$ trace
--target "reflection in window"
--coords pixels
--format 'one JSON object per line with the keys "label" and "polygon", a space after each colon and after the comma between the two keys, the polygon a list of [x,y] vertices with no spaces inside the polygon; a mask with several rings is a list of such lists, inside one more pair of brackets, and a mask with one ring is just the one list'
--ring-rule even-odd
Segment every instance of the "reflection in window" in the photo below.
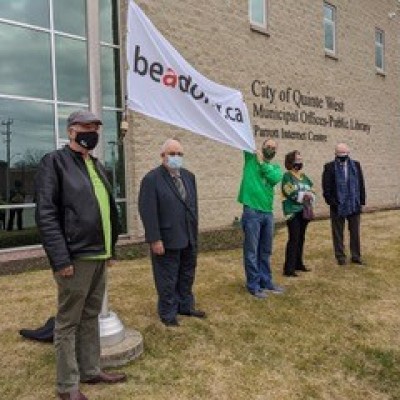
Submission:
{"label": "reflection in window", "polygon": [[103,121],[102,134],[104,142],[105,158],[105,164],[107,171],[109,180],[112,185],[115,197],[121,198],[125,197],[125,178],[124,155],[122,142],[119,139],[119,126],[121,119],[121,112],[109,111],[103,111]]}
{"label": "reflection in window", "polygon": [[375,34],[375,62],[376,68],[380,71],[384,71],[384,33],[382,30],[376,29]]}
{"label": "reflection in window", "polygon": [[[4,132],[8,127],[1,124],[10,120],[10,142],[4,142],[5,136],[0,135],[0,248],[30,245],[40,243],[34,219],[34,195],[33,184],[37,166],[43,155],[53,150],[66,138],[66,119],[73,110],[88,108],[89,100],[86,28],[86,0],[0,0],[0,52],[2,58],[0,63],[0,131]],[[118,140],[119,124],[121,117],[121,104],[118,26],[118,0],[99,0],[101,27],[101,67],[103,94],[102,103],[108,109],[103,111],[105,166],[115,194],[119,199],[118,208],[123,228],[126,233],[125,176],[123,146]],[[49,4],[53,4],[55,37],[53,49],[50,33],[39,29],[50,29]],[[1,18],[37,26],[39,30],[15,25],[11,22],[2,22]],[[55,75],[57,94],[53,90],[53,79],[51,61],[52,53],[55,57]],[[16,100],[15,96],[21,96],[27,100]],[[68,34],[79,36],[72,39]]]}
{"label": "reflection in window", "polygon": [[86,0],[53,0],[54,6],[54,26],[55,30],[84,37],[86,36]]}
{"label": "reflection in window", "polygon": [[121,108],[120,75],[120,54],[119,49],[115,49],[110,47],[102,46],[101,51],[101,70],[102,92],[102,100],[104,106]]}
{"label": "reflection in window", "polygon": [[334,54],[336,53],[336,12],[335,7],[327,3],[324,3],[324,22],[325,44],[325,50],[327,53]]}
{"label": "reflection in window", "polygon": [[5,209],[0,208],[0,249],[21,247],[24,246],[41,244],[38,230],[35,224],[35,208],[32,206],[24,205],[24,207],[18,206]]}
{"label": "reflection in window", "polygon": [[267,0],[249,0],[249,13],[250,23],[256,27],[262,28],[265,29],[267,28]]}
{"label": "reflection in window", "polygon": [[29,208],[29,204],[34,202],[34,189],[33,184],[38,164],[44,154],[54,149],[54,113],[52,105],[37,102],[0,99],[0,122],[13,121],[9,129],[11,138],[0,149],[0,205],[11,205],[7,210],[0,209],[0,248],[21,246],[38,243],[38,237],[35,225],[33,208]]}
{"label": "reflection in window", "polygon": [[0,0],[0,18],[4,18],[22,23],[26,23],[32,25],[36,25],[45,28],[49,28],[49,0]]}
{"label": "reflection in window", "polygon": [[[54,119],[53,106],[49,104],[27,101],[12,100],[0,98],[0,118],[2,122],[12,118],[13,123],[10,128],[11,132],[10,151],[10,163],[12,169],[17,164],[21,165],[23,163],[27,166],[35,168],[38,162],[45,153],[54,149]],[[6,161],[7,155],[7,151],[6,146],[0,146],[0,160]],[[0,190],[4,188],[4,182],[0,182]],[[1,129],[4,130],[4,124]]]}
{"label": "reflection in window", "polygon": [[119,219],[121,230],[121,232],[122,234],[127,233],[127,211],[126,202],[124,201],[117,201],[117,206]]}
{"label": "reflection in window", "polygon": [[86,42],[79,40],[58,36],[56,36],[56,67],[58,100],[79,103],[88,103],[88,66],[87,59]]}
{"label": "reflection in window", "polygon": [[[36,97],[46,99],[52,99],[51,59],[50,54],[50,35],[47,33],[0,23],[0,52],[1,56],[0,69],[0,94],[17,95],[29,97]],[[21,49],[21,43],[23,43],[23,52]]]}
{"label": "reflection in window", "polygon": [[100,35],[101,41],[111,44],[117,45],[119,44],[118,29],[118,8],[117,1],[113,0],[100,0],[99,4],[100,8]]}

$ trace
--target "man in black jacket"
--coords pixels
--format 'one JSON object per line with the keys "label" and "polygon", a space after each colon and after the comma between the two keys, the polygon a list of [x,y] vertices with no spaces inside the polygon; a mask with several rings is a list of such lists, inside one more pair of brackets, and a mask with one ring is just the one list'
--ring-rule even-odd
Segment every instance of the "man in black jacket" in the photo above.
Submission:
{"label": "man in black jacket", "polygon": [[339,265],[345,265],[347,261],[343,241],[344,227],[345,221],[347,218],[350,237],[350,243],[351,261],[356,264],[365,265],[361,258],[360,239],[360,215],[362,211],[362,207],[366,204],[366,197],[364,180],[360,162],[353,160],[349,157],[349,149],[347,145],[343,143],[339,143],[335,149],[335,160],[325,164],[322,177],[323,195],[326,202],[330,207],[330,213],[332,233],[335,256]]}
{"label": "man in black jacket", "polygon": [[115,201],[103,166],[89,153],[97,145],[101,121],[89,111],[76,111],[69,116],[67,122],[70,143],[62,149],[54,151],[44,156],[40,163],[35,179],[36,209],[36,219],[43,245],[53,270],[58,289],[58,310],[55,323],[54,340],[56,352],[58,398],[65,400],[84,400],[88,398],[79,391],[79,381],[91,384],[102,383],[115,383],[127,379],[124,374],[111,374],[100,370],[100,345],[98,316],[100,312],[105,288],[105,265],[112,258],[118,234],[118,216]]}
{"label": "man in black jacket", "polygon": [[194,175],[182,167],[183,157],[183,148],[179,141],[172,139],[168,139],[161,148],[162,165],[146,174],[141,183],[139,198],[139,211],[145,230],[145,239],[150,245],[152,265],[156,288],[158,293],[158,311],[161,321],[167,326],[178,326],[177,314],[205,318],[205,312],[194,309],[194,299],[192,288],[194,282],[197,254],[198,216],[196,184]]}

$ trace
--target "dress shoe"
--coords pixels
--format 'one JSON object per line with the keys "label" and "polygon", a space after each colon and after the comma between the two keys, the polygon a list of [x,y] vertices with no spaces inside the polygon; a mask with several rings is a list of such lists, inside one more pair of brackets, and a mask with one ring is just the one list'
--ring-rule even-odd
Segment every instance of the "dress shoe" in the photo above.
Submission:
{"label": "dress shoe", "polygon": [[295,272],[284,272],[283,275],[287,277],[298,277],[299,275]]}
{"label": "dress shoe", "polygon": [[347,264],[346,260],[340,259],[338,261],[337,259],[337,264],[341,266],[343,266]]}
{"label": "dress shoe", "polygon": [[200,310],[190,310],[190,311],[186,313],[187,312],[180,312],[179,314],[181,315],[193,317],[199,318],[203,319],[206,318],[206,313],[204,311]]}
{"label": "dress shoe", "polygon": [[63,393],[58,393],[58,398],[62,400],[87,400],[89,399],[78,390],[74,390],[74,391]]}
{"label": "dress shoe", "polygon": [[353,259],[352,258],[351,263],[360,265],[361,266],[366,266],[366,265],[365,261],[364,263],[362,259]]}
{"label": "dress shoe", "polygon": [[84,380],[81,381],[82,383],[91,384],[105,383],[106,384],[113,384],[123,382],[127,380],[126,374],[122,373],[109,373],[102,371],[97,376]]}
{"label": "dress shoe", "polygon": [[175,318],[171,319],[161,319],[161,322],[166,326],[170,327],[174,327],[179,326],[179,323],[177,319]]}
{"label": "dress shoe", "polygon": [[296,267],[296,271],[309,272],[311,271],[311,269],[306,267],[307,266],[299,266],[301,267]]}

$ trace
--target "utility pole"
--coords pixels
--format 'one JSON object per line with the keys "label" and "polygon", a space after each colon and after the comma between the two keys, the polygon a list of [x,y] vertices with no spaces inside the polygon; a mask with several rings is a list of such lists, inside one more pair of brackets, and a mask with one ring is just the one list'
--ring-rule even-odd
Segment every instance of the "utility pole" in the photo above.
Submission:
{"label": "utility pole", "polygon": [[6,179],[6,203],[10,202],[9,201],[10,193],[10,172],[11,150],[11,126],[14,122],[13,119],[9,118],[6,120],[4,120],[0,123],[5,126],[6,126],[6,131],[1,134],[6,136],[5,143],[6,141],[6,160],[7,164]]}

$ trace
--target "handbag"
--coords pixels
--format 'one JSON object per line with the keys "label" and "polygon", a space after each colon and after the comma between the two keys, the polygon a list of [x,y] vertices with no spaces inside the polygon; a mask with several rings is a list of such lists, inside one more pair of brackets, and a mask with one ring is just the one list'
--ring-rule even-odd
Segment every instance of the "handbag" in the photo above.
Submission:
{"label": "handbag", "polygon": [[311,203],[311,202],[308,201],[303,204],[303,218],[306,220],[310,221],[314,219],[315,218],[314,213],[313,207]]}

